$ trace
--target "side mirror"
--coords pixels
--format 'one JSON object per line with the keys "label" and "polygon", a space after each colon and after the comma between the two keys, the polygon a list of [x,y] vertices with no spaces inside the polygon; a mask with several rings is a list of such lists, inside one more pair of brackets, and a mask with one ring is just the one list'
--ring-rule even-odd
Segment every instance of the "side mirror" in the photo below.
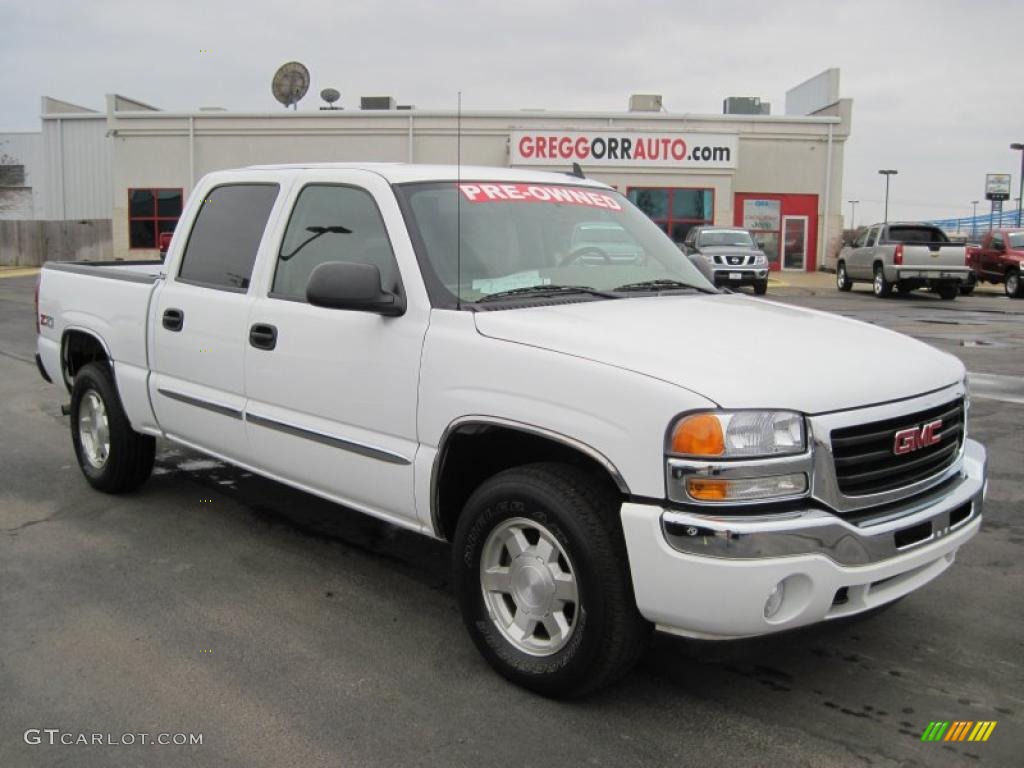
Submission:
{"label": "side mirror", "polygon": [[373,265],[339,261],[322,263],[313,270],[306,288],[306,298],[310,304],[321,307],[369,312],[389,316],[399,316],[405,313],[405,304],[401,297],[382,289],[379,267]]}

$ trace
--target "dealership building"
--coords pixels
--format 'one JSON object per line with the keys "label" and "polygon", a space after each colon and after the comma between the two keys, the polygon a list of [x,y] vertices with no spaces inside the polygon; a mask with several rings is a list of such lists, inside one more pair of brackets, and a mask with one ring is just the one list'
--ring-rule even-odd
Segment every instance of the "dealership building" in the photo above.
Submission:
{"label": "dealership building", "polygon": [[[373,161],[451,164],[461,155],[462,164],[567,171],[577,162],[587,176],[607,183],[629,197],[677,242],[696,224],[737,225],[750,229],[776,269],[812,271],[837,249],[842,227],[841,198],[844,143],[850,134],[852,101],[839,98],[839,72],[828,70],[787,92],[785,115],[749,114],[766,108],[750,99],[727,99],[721,115],[665,112],[657,95],[633,95],[625,112],[597,112],[532,110],[482,111],[427,110],[397,106],[392,98],[363,99],[363,109],[282,110],[271,113],[237,113],[208,107],[192,112],[169,112],[117,95],[108,95],[105,114],[51,99],[43,99],[43,130],[37,134],[0,134],[0,157],[8,179],[19,180],[17,211],[0,212],[0,217],[62,222],[64,231],[87,225],[109,233],[107,243],[91,244],[84,256],[123,259],[155,258],[160,232],[173,231],[187,195],[201,176],[209,171],[256,164],[340,161]],[[73,258],[84,254],[73,249],[56,257]]]}

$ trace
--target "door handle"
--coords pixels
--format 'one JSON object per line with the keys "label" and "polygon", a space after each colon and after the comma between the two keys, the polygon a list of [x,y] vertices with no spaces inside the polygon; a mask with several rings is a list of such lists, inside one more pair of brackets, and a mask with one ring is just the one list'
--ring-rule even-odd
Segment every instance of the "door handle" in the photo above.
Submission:
{"label": "door handle", "polygon": [[275,326],[261,323],[256,323],[250,327],[249,339],[250,345],[259,349],[272,350],[276,347],[277,334],[277,330]]}
{"label": "door handle", "polygon": [[179,332],[183,329],[184,314],[182,310],[170,308],[163,313],[162,320],[162,324],[164,328],[173,332]]}

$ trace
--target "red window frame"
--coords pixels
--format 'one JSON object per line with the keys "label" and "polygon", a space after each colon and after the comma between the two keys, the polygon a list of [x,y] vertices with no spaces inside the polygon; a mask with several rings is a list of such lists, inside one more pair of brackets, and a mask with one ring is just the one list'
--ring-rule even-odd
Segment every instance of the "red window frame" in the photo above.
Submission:
{"label": "red window frame", "polygon": [[[178,222],[181,214],[173,216],[159,216],[159,192],[177,192],[181,197],[181,206],[183,211],[185,201],[183,188],[173,188],[161,187],[157,188],[145,187],[127,188],[129,232],[128,232],[129,250],[155,250],[159,249],[160,222]],[[131,229],[134,221],[153,221],[154,237],[154,242],[152,246],[137,246],[132,244]],[[153,202],[152,215],[146,216],[132,216],[132,195],[138,191],[151,192]]]}
{"label": "red window frame", "polygon": [[[714,216],[717,205],[716,188],[700,187],[636,186],[628,186],[625,195],[629,198],[633,191],[664,191],[668,193],[668,198],[666,211],[667,216],[660,218],[651,218],[658,225],[671,237],[672,227],[675,223],[686,224],[693,226],[714,224]],[[676,191],[695,191],[704,193],[711,192],[711,208],[710,217],[701,219],[684,217],[676,217],[672,215],[673,209],[674,195]]]}

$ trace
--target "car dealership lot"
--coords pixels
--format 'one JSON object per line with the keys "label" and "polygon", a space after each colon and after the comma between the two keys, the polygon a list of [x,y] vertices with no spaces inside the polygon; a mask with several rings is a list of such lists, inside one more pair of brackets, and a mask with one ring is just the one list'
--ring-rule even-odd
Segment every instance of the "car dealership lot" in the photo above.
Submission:
{"label": "car dealership lot", "polygon": [[[0,766],[69,765],[510,765],[523,763],[641,765],[702,763],[828,765],[1017,765],[1024,723],[1022,509],[1024,394],[1024,303],[987,290],[946,303],[927,293],[878,301],[863,287],[843,295],[817,277],[769,290],[769,299],[846,314],[913,335],[960,357],[977,375],[969,430],[989,449],[990,485],[984,528],[943,577],[877,617],[858,623],[828,625],[783,636],[715,645],[657,637],[643,663],[623,683],[587,700],[565,704],[540,699],[504,682],[487,668],[464,631],[448,581],[448,548],[161,442],[155,476],[136,494],[113,498],[91,491],[75,465],[65,417],[59,415],[62,391],[42,383],[35,368],[31,276],[0,279],[0,455],[5,460],[0,506]],[[202,746],[57,746],[25,744],[26,729],[54,729],[74,733],[203,733]],[[998,721],[987,743],[921,743],[920,735],[932,720]],[[793,339],[793,365],[801,365],[799,339]]]}

